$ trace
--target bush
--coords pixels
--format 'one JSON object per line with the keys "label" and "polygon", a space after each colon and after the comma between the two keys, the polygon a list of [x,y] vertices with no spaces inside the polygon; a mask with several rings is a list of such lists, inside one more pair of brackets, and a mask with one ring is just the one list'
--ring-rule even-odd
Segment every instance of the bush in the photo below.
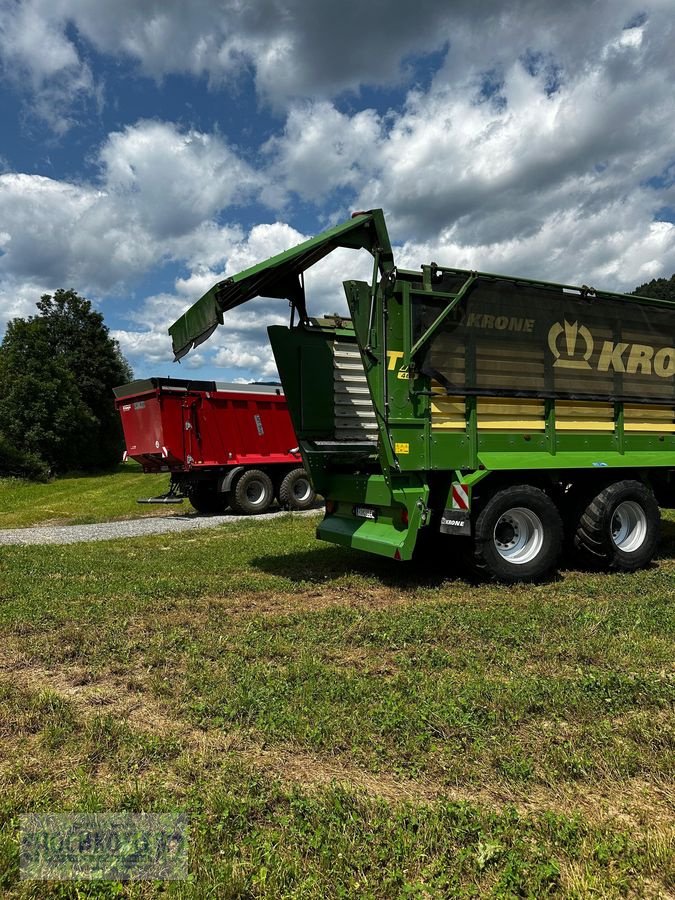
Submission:
{"label": "bush", "polygon": [[18,450],[4,435],[0,434],[0,476],[9,477],[24,478],[39,481],[47,481],[50,475],[48,465],[38,456],[30,452]]}

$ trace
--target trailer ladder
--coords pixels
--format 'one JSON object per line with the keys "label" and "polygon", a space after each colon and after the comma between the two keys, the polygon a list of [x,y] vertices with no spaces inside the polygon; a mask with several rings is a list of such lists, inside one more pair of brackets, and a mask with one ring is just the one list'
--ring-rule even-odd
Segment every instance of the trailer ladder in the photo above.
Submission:
{"label": "trailer ladder", "polygon": [[336,441],[355,442],[367,441],[375,443],[378,437],[377,420],[359,351],[355,343],[336,339],[333,346],[334,358],[334,389],[335,435]]}

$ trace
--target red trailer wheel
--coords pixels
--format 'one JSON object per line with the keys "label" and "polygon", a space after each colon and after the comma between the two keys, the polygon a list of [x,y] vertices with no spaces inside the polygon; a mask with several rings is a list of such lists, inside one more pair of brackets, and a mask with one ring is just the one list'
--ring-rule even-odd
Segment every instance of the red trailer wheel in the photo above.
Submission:
{"label": "red trailer wheel", "polygon": [[268,475],[261,470],[249,469],[242,473],[237,480],[234,486],[231,505],[234,510],[243,514],[253,514],[265,512],[271,505],[274,495],[272,482]]}
{"label": "red trailer wheel", "polygon": [[229,498],[227,493],[217,492],[217,480],[203,480],[191,483],[187,488],[187,495],[193,508],[198,512],[205,514],[211,514],[222,513],[228,506]]}
{"label": "red trailer wheel", "polygon": [[284,508],[294,510],[304,510],[310,508],[316,500],[316,494],[312,486],[305,468],[299,467],[287,473],[281,483],[279,490],[279,501]]}

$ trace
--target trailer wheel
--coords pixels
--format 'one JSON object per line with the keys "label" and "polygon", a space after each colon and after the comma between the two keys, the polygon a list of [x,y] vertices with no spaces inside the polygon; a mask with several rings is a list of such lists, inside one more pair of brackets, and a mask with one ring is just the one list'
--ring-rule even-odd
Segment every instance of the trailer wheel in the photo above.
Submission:
{"label": "trailer wheel", "polygon": [[265,512],[271,504],[274,496],[272,481],[264,471],[255,469],[248,469],[241,474],[235,483],[231,502],[232,508],[236,511],[243,514],[253,514]]}
{"label": "trailer wheel", "polygon": [[554,503],[544,491],[529,485],[520,485],[499,490],[484,506],[476,521],[474,531],[474,566],[498,580],[508,583],[537,581],[549,574],[556,566],[562,550],[563,527],[560,515]]}
{"label": "trailer wheel", "polygon": [[612,569],[622,571],[633,571],[646,566],[651,561],[660,537],[660,510],[654,495],[643,483],[635,480],[623,480],[611,484],[598,493],[584,509],[579,519],[574,537],[574,545],[583,555]]}
{"label": "trailer wheel", "polygon": [[287,473],[281,482],[278,495],[280,503],[284,508],[294,510],[305,510],[311,507],[316,499],[316,494],[311,484],[308,474],[304,468],[298,467]]}
{"label": "trailer wheel", "polygon": [[214,480],[196,481],[187,487],[187,495],[193,508],[198,512],[205,514],[223,513],[228,505],[228,494],[217,491],[217,482]]}

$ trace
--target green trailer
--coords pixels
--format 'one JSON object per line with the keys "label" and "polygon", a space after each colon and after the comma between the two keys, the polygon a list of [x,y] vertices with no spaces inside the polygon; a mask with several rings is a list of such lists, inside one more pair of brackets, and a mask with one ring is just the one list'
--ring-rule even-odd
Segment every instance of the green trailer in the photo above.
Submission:
{"label": "green trailer", "polygon": [[[210,336],[229,310],[258,296],[288,299],[291,309],[289,327],[271,326],[268,332],[307,472],[326,501],[326,515],[316,531],[320,539],[404,561],[422,553],[459,555],[492,576],[505,581],[537,580],[554,570],[564,546],[599,564],[626,572],[649,564],[659,541],[660,506],[672,506],[675,495],[675,304],[667,301],[431,264],[416,270],[397,269],[381,209],[355,214],[350,220],[214,286],[169,329],[177,360]],[[343,282],[351,318],[308,316],[303,272],[338,247],[369,250],[373,258],[372,280]]]}

